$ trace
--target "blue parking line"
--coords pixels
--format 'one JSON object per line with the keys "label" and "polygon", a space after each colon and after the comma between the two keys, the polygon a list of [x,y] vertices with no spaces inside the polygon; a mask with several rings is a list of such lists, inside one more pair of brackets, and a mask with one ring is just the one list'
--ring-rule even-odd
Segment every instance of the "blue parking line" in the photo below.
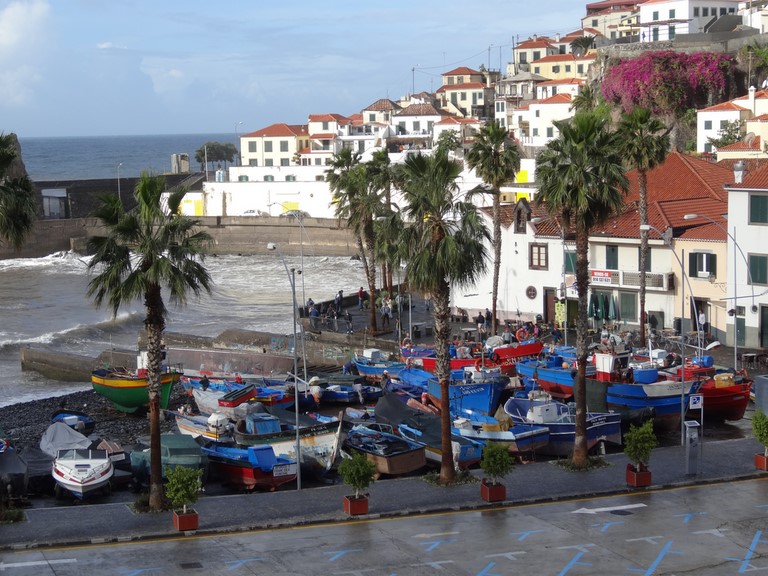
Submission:
{"label": "blue parking line", "polygon": [[334,551],[323,551],[323,553],[331,555],[328,560],[332,562],[336,561],[339,558],[343,556],[352,552],[359,552],[363,549],[346,549],[348,550]]}
{"label": "blue parking line", "polygon": [[490,571],[489,570],[495,566],[495,562],[490,562],[484,569],[479,572],[478,572],[476,576],[502,576],[501,574],[488,572]]}
{"label": "blue parking line", "polygon": [[668,541],[665,545],[662,550],[647,570],[640,569],[636,568],[628,568],[628,571],[637,572],[642,572],[644,576],[652,576],[652,575],[658,567],[664,558],[668,554],[674,554],[683,555],[685,552],[677,551],[670,551],[673,541]]}
{"label": "blue parking line", "polygon": [[683,522],[684,524],[688,524],[693,517],[701,515],[705,515],[708,513],[704,512],[695,512],[697,513],[679,514],[673,516],[683,518]]}
{"label": "blue parking line", "polygon": [[542,533],[546,531],[544,530],[528,530],[530,531],[518,532],[514,532],[509,534],[512,535],[520,535],[517,540],[522,541],[528,538],[528,536],[533,535],[531,534]]}
{"label": "blue parking line", "polygon": [[590,563],[579,562],[580,558],[584,555],[584,552],[578,552],[574,557],[564,568],[557,576],[563,576],[567,574],[573,566],[587,566],[589,567],[593,565]]}
{"label": "blue parking line", "polygon": [[603,526],[600,530],[601,533],[607,531],[611,526],[616,525],[621,525],[625,523],[622,521],[619,521],[615,522],[608,522],[593,524],[589,526],[594,527]]}
{"label": "blue parking line", "polygon": [[254,561],[261,561],[265,559],[258,557],[255,558],[251,558],[233,561],[226,561],[225,564],[229,566],[228,569],[229,571],[239,568],[247,563]]}
{"label": "blue parking line", "polygon": [[438,540],[431,542],[423,542],[420,544],[427,545],[425,552],[430,552],[437,548],[440,544],[447,543],[452,543],[458,541],[455,539],[450,539],[446,540]]}
{"label": "blue parking line", "polygon": [[751,569],[755,569],[756,567],[751,566],[750,561],[754,555],[756,548],[759,543],[768,543],[768,541],[761,539],[762,531],[757,531],[743,559],[730,557],[725,559],[734,561],[741,562],[739,573],[744,573]]}

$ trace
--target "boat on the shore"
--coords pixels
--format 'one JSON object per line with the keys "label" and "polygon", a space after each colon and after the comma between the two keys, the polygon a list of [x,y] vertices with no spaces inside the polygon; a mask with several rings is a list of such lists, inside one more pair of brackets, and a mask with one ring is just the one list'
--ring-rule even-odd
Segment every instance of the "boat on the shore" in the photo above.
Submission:
{"label": "boat on the shore", "polygon": [[373,348],[367,348],[360,354],[355,354],[352,360],[359,374],[370,381],[380,381],[384,379],[384,372],[386,371],[391,374],[395,374],[399,371],[406,367],[405,362],[392,361],[387,359],[388,354],[379,349]]}
{"label": "boat on the shore", "polygon": [[[91,380],[94,391],[110,400],[117,410],[128,413],[132,413],[149,404],[149,397],[147,387],[147,375],[145,370],[131,371],[117,368],[113,369],[100,368],[92,372]],[[167,369],[161,373],[160,408],[164,409],[168,407],[172,386],[179,381],[182,373],[174,369]]]}
{"label": "boat on the shore", "polygon": [[426,465],[426,457],[424,444],[420,444],[388,432],[373,429],[363,425],[357,425],[350,429],[343,444],[345,450],[364,454],[368,460],[375,465],[377,477],[383,474],[392,475],[402,475],[417,471]]}
{"label": "boat on the shore", "polygon": [[60,496],[63,489],[80,499],[96,493],[102,493],[106,495],[111,493],[110,481],[114,473],[114,467],[107,451],[99,449],[75,448],[71,449],[63,449],[58,451],[53,463],[52,475],[56,483],[56,495]]}
{"label": "boat on the shore", "polygon": [[51,416],[51,423],[57,422],[61,422],[86,436],[91,434],[95,428],[95,421],[87,414],[79,411],[62,408],[53,412]]}
{"label": "boat on the shore", "polygon": [[[202,453],[200,445],[190,435],[176,434],[162,434],[160,440],[161,444],[160,449],[163,478],[167,469],[181,466],[201,470],[203,479],[207,478],[208,462],[207,456]],[[147,484],[150,477],[151,453],[151,447],[144,450],[130,452],[131,467],[136,483],[141,485]]]}
{"label": "boat on the shore", "polygon": [[203,452],[208,457],[211,468],[219,477],[224,482],[248,491],[259,489],[274,491],[280,486],[296,479],[297,473],[297,461],[276,456],[271,446],[252,446],[244,447],[224,446],[219,443],[201,447]]}
{"label": "boat on the shore", "polygon": [[464,410],[454,418],[452,430],[455,434],[486,443],[491,442],[499,443],[505,446],[511,454],[528,454],[537,452],[549,443],[549,430],[546,426],[525,424],[513,424],[509,426],[503,426],[499,420],[492,416],[468,410]]}
{"label": "boat on the shore", "polygon": [[201,438],[208,441],[216,443],[232,443],[234,440],[233,433],[234,425],[232,421],[221,413],[215,413],[208,416],[202,415],[192,415],[180,413],[174,413],[177,427],[180,433],[188,435],[194,438]]}

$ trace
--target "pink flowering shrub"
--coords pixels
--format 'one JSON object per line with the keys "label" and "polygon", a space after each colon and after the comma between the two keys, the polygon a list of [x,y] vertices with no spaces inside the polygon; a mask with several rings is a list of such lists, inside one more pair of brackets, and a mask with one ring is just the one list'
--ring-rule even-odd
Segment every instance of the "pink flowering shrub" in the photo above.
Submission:
{"label": "pink flowering shrub", "polygon": [[601,88],[606,101],[620,105],[624,111],[630,111],[638,105],[647,108],[656,114],[670,113],[677,115],[692,107],[700,107],[710,102],[716,102],[726,94],[729,81],[733,76],[736,63],[732,56],[707,52],[688,54],[670,51],[644,52],[639,58],[620,61],[608,70]]}

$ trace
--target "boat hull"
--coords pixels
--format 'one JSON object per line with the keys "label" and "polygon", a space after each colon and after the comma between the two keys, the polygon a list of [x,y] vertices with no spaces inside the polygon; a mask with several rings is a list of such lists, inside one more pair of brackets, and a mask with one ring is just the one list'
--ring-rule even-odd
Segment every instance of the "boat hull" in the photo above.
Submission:
{"label": "boat hull", "polygon": [[109,483],[114,473],[112,462],[106,450],[75,449],[59,450],[53,464],[52,475],[57,485],[71,493],[76,497],[81,499],[98,492],[109,490]]}
{"label": "boat hull", "polygon": [[426,466],[426,456],[424,446],[395,435],[362,427],[356,427],[349,431],[344,444],[345,449],[363,454],[375,465],[377,475],[402,475],[412,473]]}
{"label": "boat hull", "polygon": [[[108,398],[117,410],[128,413],[132,413],[149,404],[149,397],[146,377],[140,377],[132,374],[118,373],[103,369],[92,372],[92,386],[95,392]],[[166,409],[168,405],[172,387],[181,377],[181,372],[162,372],[161,377],[160,408]]]}
{"label": "boat hull", "polygon": [[749,404],[751,389],[751,381],[736,383],[722,387],[714,380],[709,380],[703,384],[699,391],[703,398],[704,417],[707,421],[737,421],[742,419]]}

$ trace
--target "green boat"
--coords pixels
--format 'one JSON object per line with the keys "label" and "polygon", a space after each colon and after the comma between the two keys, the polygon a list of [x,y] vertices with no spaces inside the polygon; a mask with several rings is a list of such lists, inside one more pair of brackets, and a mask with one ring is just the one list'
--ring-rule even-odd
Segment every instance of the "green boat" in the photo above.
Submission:
{"label": "green boat", "polygon": [[[106,369],[97,369],[92,372],[92,386],[95,391],[109,399],[117,410],[128,413],[133,413],[150,403],[147,389],[147,378],[144,370],[139,373]],[[172,388],[175,383],[179,382],[182,372],[171,370],[162,373],[161,378],[160,408],[165,409],[168,405]]]}

